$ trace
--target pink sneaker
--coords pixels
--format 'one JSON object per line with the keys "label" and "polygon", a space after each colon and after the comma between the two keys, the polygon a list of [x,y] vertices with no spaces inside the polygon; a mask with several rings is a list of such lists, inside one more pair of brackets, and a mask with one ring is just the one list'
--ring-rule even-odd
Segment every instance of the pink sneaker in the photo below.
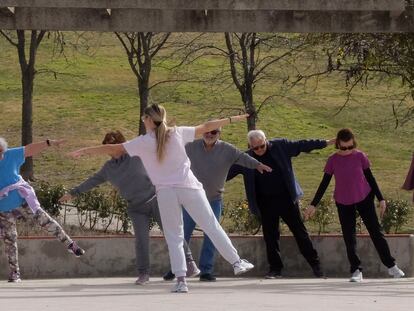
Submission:
{"label": "pink sneaker", "polygon": [[149,283],[149,274],[147,273],[141,273],[140,275],[139,273],[137,280],[135,282],[136,285],[145,285]]}
{"label": "pink sneaker", "polygon": [[200,274],[200,270],[198,269],[197,265],[194,260],[186,263],[187,264],[187,268],[186,277],[195,277],[199,275]]}

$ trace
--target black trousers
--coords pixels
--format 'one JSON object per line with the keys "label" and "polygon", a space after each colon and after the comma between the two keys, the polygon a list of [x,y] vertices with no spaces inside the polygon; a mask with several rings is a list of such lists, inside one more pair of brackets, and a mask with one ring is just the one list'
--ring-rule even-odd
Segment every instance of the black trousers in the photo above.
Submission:
{"label": "black trousers", "polygon": [[306,228],[302,220],[298,204],[293,202],[288,196],[284,197],[270,196],[259,196],[258,194],[257,199],[258,206],[261,213],[261,217],[263,230],[263,234],[266,245],[268,264],[269,262],[270,270],[279,272],[283,269],[283,265],[280,254],[280,249],[279,245],[280,235],[279,227],[280,217],[285,222],[293,234],[301,253],[305,258],[312,268],[320,265],[319,258],[317,252],[314,248]]}
{"label": "black trousers", "polygon": [[389,247],[383,233],[375,210],[374,197],[373,193],[370,193],[364,200],[352,205],[344,205],[336,202],[340,223],[342,228],[343,238],[346,246],[347,256],[351,266],[350,271],[352,273],[357,269],[362,270],[361,266],[361,262],[356,252],[356,247],[357,243],[356,238],[356,210],[359,213],[367,229],[383,264],[389,268],[395,265],[395,260],[391,255]]}

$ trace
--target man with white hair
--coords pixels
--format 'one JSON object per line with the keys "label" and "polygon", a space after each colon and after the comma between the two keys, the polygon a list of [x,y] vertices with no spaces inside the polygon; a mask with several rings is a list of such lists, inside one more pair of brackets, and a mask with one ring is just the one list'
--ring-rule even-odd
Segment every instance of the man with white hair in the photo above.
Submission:
{"label": "man with white hair", "polygon": [[[263,173],[271,171],[271,169],[229,143],[220,140],[221,128],[219,128],[203,134],[203,139],[195,140],[185,146],[187,155],[191,161],[191,169],[195,176],[202,184],[205,191],[211,208],[217,220],[220,220],[223,206],[223,198],[224,186],[228,172],[231,166],[235,164]],[[212,242],[205,234],[201,250],[199,266],[201,271],[199,281],[213,282],[217,280],[213,273],[214,263],[215,248]],[[187,212],[183,209],[184,237],[188,243],[195,228],[196,223]],[[172,280],[174,276],[171,271],[164,275],[164,280]]]}
{"label": "man with white hair", "polygon": [[0,136],[0,234],[3,238],[5,243],[5,252],[8,258],[10,272],[8,282],[20,282],[20,272],[18,260],[17,235],[16,224],[16,219],[32,219],[48,232],[62,242],[66,246],[68,251],[78,257],[84,254],[84,250],[79,247],[64,231],[60,225],[41,208],[33,188],[24,180],[19,173],[21,167],[25,161],[25,158],[33,156],[52,146],[58,146],[64,141],[60,140],[47,140],[43,142],[33,143],[23,147],[9,148],[5,139]]}
{"label": "man with white hair", "polygon": [[279,243],[280,236],[279,225],[279,219],[282,218],[293,234],[301,252],[311,267],[314,275],[319,278],[323,276],[318,255],[313,246],[302,220],[298,203],[303,193],[294,175],[291,158],[297,156],[302,152],[309,152],[315,149],[321,149],[334,143],[335,139],[327,140],[305,140],[291,141],[283,138],[268,140],[262,130],[252,130],[247,135],[249,146],[248,154],[273,169],[271,173],[263,174],[258,174],[253,170],[237,165],[233,165],[229,172],[227,179],[230,180],[239,174],[243,175],[248,204],[252,213],[258,215],[261,219],[269,266],[269,271],[265,277],[269,279],[281,277],[283,266],[280,254]]}

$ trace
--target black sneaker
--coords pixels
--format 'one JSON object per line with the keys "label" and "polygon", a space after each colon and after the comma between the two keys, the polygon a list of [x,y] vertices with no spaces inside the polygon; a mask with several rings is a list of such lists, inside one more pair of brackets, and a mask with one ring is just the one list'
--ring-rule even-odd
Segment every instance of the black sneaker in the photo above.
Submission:
{"label": "black sneaker", "polygon": [[166,281],[170,281],[175,279],[175,275],[171,270],[169,271],[163,275],[163,279]]}
{"label": "black sneaker", "polygon": [[315,265],[317,266],[313,266],[312,269],[313,273],[316,278],[324,278],[324,274],[322,270],[321,269],[320,265]]}
{"label": "black sneaker", "polygon": [[270,270],[265,276],[265,279],[271,279],[282,278],[281,271]]}
{"label": "black sneaker", "polygon": [[216,281],[216,277],[213,275],[209,273],[203,273],[205,274],[200,274],[199,280],[201,281],[208,282],[214,282]]}
{"label": "black sneaker", "polygon": [[70,245],[69,243],[68,250],[69,252],[74,254],[76,256],[74,257],[79,257],[83,255],[86,252],[81,248],[79,247],[75,241],[73,241]]}

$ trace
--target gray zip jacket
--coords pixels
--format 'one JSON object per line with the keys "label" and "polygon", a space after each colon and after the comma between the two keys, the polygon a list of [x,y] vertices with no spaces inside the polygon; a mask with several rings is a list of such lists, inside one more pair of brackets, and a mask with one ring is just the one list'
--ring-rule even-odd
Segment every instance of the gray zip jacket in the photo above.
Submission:
{"label": "gray zip jacket", "polygon": [[81,193],[86,192],[99,185],[107,181],[117,188],[121,196],[127,201],[129,206],[134,205],[139,205],[145,203],[155,195],[155,188],[148,176],[141,160],[139,157],[131,157],[126,154],[117,159],[112,159],[106,162],[100,170],[78,186],[68,192],[72,195],[78,195]]}

